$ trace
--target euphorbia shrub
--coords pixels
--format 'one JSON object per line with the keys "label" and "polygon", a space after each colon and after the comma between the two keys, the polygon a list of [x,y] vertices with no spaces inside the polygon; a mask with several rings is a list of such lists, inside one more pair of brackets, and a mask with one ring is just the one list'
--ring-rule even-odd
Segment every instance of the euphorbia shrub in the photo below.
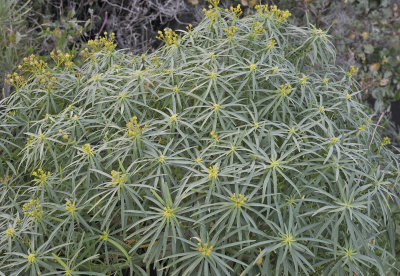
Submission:
{"label": "euphorbia shrub", "polygon": [[220,10],[214,0],[213,5],[205,12],[206,18],[195,30],[190,27],[180,35],[168,30],[158,35],[167,45],[151,55],[134,56],[116,50],[110,35],[89,43],[89,48],[82,51],[81,64],[73,63],[72,57],[53,52],[54,65],[49,65],[31,56],[9,80],[16,88],[15,93],[1,104],[1,160],[0,271],[7,275],[63,274],[68,275],[120,275],[124,269],[139,275],[147,275],[152,267],[164,275],[355,275],[387,274],[391,269],[394,234],[390,210],[395,198],[400,168],[387,138],[382,139],[367,108],[357,101],[359,90],[351,77],[358,71],[352,67],[348,73],[334,66],[335,52],[326,33],[314,28],[301,28],[287,24],[286,19],[291,13],[260,5],[256,15],[239,19],[240,9]]}

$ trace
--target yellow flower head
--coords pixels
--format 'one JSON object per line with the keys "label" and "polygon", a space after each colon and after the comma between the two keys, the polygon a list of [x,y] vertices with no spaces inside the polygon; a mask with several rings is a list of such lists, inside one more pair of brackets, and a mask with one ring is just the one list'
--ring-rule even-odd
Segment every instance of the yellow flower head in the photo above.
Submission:
{"label": "yellow flower head", "polygon": [[232,40],[237,30],[237,27],[235,26],[231,27],[226,28],[228,29],[225,28],[224,30],[227,34],[228,39],[231,40]]}
{"label": "yellow flower head", "polygon": [[346,99],[349,100],[351,99],[351,96],[348,92],[345,96]]}
{"label": "yellow flower head", "polygon": [[170,207],[165,207],[164,209],[163,216],[168,219],[175,217],[174,212],[173,214],[174,210],[175,209],[171,209]]}
{"label": "yellow flower head", "polygon": [[231,14],[234,20],[239,17],[242,13],[241,7],[239,3],[236,7],[231,6],[229,10],[227,9],[225,9],[225,11]]}
{"label": "yellow flower head", "polygon": [[89,156],[92,156],[93,154],[93,150],[90,145],[91,144],[84,144],[86,145],[82,146],[82,149],[84,153],[85,154]]}
{"label": "yellow flower head", "polygon": [[73,215],[75,211],[75,205],[73,202],[72,204],[70,200],[67,200],[66,203],[65,209],[71,213]]}
{"label": "yellow flower head", "polygon": [[33,172],[32,174],[35,178],[34,177],[33,181],[38,184],[43,185],[47,183],[47,179],[50,175],[52,173],[48,172],[47,171],[47,175],[40,167],[38,170]]}
{"label": "yellow flower head", "polygon": [[325,77],[322,82],[325,84],[329,83],[328,82],[328,78]]}
{"label": "yellow flower head", "polygon": [[126,174],[122,174],[122,172],[117,171],[113,170],[111,171],[112,179],[112,183],[114,183],[114,186],[119,186],[123,184],[125,182]]}
{"label": "yellow flower head", "polygon": [[335,144],[336,143],[340,140],[336,137],[331,137],[333,138],[330,138],[331,143]]}
{"label": "yellow flower head", "polygon": [[163,155],[161,155],[158,160],[159,163],[161,163],[165,162],[165,156]]}
{"label": "yellow flower head", "polygon": [[103,235],[99,235],[100,239],[104,241],[107,241],[109,237],[109,234],[105,231],[104,230]]}
{"label": "yellow flower head", "polygon": [[5,231],[5,235],[10,238],[13,238],[15,234],[16,230],[14,228],[10,228],[10,227]]}
{"label": "yellow flower head", "polygon": [[287,18],[291,16],[291,13],[287,10],[283,11],[278,9],[276,5],[268,6],[270,5],[256,5],[255,8],[256,9],[258,14],[263,15],[263,16],[273,18],[279,22],[281,22],[287,20]]}
{"label": "yellow flower head", "polygon": [[203,11],[206,17],[210,19],[211,25],[214,22],[217,17],[219,17],[218,7],[219,0],[211,0],[211,4],[213,4],[209,6],[208,9],[203,9]]}
{"label": "yellow flower head", "polygon": [[254,71],[256,69],[257,65],[255,64],[250,64],[249,66],[250,70]]}
{"label": "yellow flower head", "polygon": [[359,71],[359,68],[355,68],[354,66],[350,66],[350,70],[351,71],[347,72],[347,76],[350,77],[351,77]]}
{"label": "yellow flower head", "polygon": [[274,39],[273,39],[269,41],[267,45],[267,49],[269,50],[273,48],[274,48],[277,43]]}
{"label": "yellow flower head", "polygon": [[318,109],[320,113],[324,113],[325,111],[325,110],[324,106],[320,106]]}
{"label": "yellow flower head", "polygon": [[244,204],[247,199],[247,198],[243,196],[245,195],[239,194],[237,197],[235,192],[232,196],[231,199],[233,201],[234,207],[240,208],[238,207],[240,207]]}
{"label": "yellow flower head", "polygon": [[299,78],[299,80],[301,84],[305,84],[309,78],[307,78],[309,77],[303,74],[301,78]]}
{"label": "yellow flower head", "polygon": [[199,163],[202,162],[202,158],[201,157],[197,157],[197,159],[195,159],[195,162]]}
{"label": "yellow flower head", "polygon": [[218,139],[217,133],[216,135],[214,131],[211,131],[210,134],[212,137],[213,139],[214,137],[215,142],[218,143],[219,141],[219,137]]}
{"label": "yellow flower head", "polygon": [[283,85],[281,85],[281,87],[280,91],[282,96],[286,96],[292,92],[292,88],[290,84],[286,83]]}
{"label": "yellow flower head", "polygon": [[164,41],[166,45],[176,45],[178,44],[178,40],[179,36],[171,29],[167,28],[169,29],[164,29],[164,34],[162,31],[158,31],[159,36],[155,37],[158,39]]}
{"label": "yellow flower head", "polygon": [[9,184],[10,178],[11,177],[7,175],[3,177],[0,177],[0,183],[4,184],[6,186],[10,185]]}
{"label": "yellow flower head", "polygon": [[210,74],[209,78],[212,79],[216,79],[217,77],[216,73],[212,71]]}
{"label": "yellow flower head", "polygon": [[382,142],[381,145],[382,146],[388,145],[391,144],[390,138],[388,137],[384,137]]}
{"label": "yellow flower head", "polygon": [[252,36],[257,36],[255,35],[261,34],[265,32],[265,30],[261,22],[254,22],[253,25]]}
{"label": "yellow flower head", "polygon": [[197,245],[199,246],[198,250],[202,253],[201,254],[205,256],[209,256],[211,254],[213,247],[214,246],[209,246],[208,243],[206,243],[202,244],[200,241]]}
{"label": "yellow flower head", "polygon": [[35,263],[36,261],[36,255],[31,253],[31,255],[30,253],[27,257],[28,261],[28,263]]}
{"label": "yellow flower head", "polygon": [[33,199],[29,202],[24,204],[23,207],[24,215],[31,217],[37,220],[41,218],[43,214],[43,211],[40,204],[38,200],[33,200]]}
{"label": "yellow flower head", "polygon": [[58,131],[62,136],[64,140],[68,140],[69,137],[68,136],[62,129],[59,129]]}
{"label": "yellow flower head", "polygon": [[364,131],[369,127],[364,124],[362,124],[362,126],[357,129],[360,131]]}
{"label": "yellow flower head", "polygon": [[174,123],[176,123],[178,120],[179,119],[177,114],[174,114],[170,117],[170,121]]}
{"label": "yellow flower head", "polygon": [[281,235],[282,239],[282,243],[287,244],[285,245],[289,245],[290,248],[292,244],[292,243],[296,242],[296,241],[292,235],[290,234],[285,234]]}
{"label": "yellow flower head", "polygon": [[138,124],[137,117],[135,116],[129,119],[131,120],[126,124],[127,128],[127,131],[124,133],[128,136],[135,137],[135,138],[142,134],[144,130],[149,126],[147,125],[146,125],[143,127],[142,127]]}
{"label": "yellow flower head", "polygon": [[213,180],[211,179],[217,180],[218,176],[218,172],[219,168],[214,165],[212,167],[211,165],[208,169],[209,174],[208,176],[209,180]]}
{"label": "yellow flower head", "polygon": [[98,52],[102,50],[106,50],[110,52],[111,52],[115,49],[117,45],[115,43],[114,45],[115,34],[111,33],[109,36],[107,32],[104,32],[104,36],[100,37],[97,39],[88,41],[88,46],[92,48],[92,52],[86,49],[80,53],[85,57],[88,56],[94,53],[94,52]]}
{"label": "yellow flower head", "polygon": [[186,29],[189,34],[191,34],[192,30],[192,26],[193,28],[192,24],[188,24],[190,25],[186,26]]}
{"label": "yellow flower head", "polygon": [[269,161],[271,168],[274,169],[278,167],[279,169],[280,165],[280,161],[279,160],[271,159],[271,161]]}

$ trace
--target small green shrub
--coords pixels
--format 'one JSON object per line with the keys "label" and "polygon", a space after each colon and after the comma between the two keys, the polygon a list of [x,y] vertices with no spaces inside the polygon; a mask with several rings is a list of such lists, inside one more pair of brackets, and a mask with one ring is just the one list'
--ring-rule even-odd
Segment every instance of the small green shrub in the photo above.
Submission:
{"label": "small green shrub", "polygon": [[115,50],[112,34],[91,42],[81,54],[85,62],[73,64],[72,56],[53,55],[54,65],[49,65],[33,56],[26,59],[18,72],[9,79],[17,91],[1,103],[0,128],[1,174],[0,199],[0,271],[8,275],[64,274],[69,275],[121,275],[124,269],[139,275],[148,275],[151,267],[166,275],[356,275],[387,274],[393,270],[394,231],[391,210],[398,186],[400,166],[387,138],[381,138],[364,105],[358,102],[359,90],[352,78],[357,70],[353,68],[346,72],[334,66],[335,51],[326,33],[316,28],[301,28],[285,23],[290,14],[271,7],[260,7],[256,15],[238,19],[238,10],[222,11],[213,0],[213,6],[205,11],[206,19],[197,27],[178,34],[170,30],[160,31],[159,38],[167,44],[154,54],[138,56]]}

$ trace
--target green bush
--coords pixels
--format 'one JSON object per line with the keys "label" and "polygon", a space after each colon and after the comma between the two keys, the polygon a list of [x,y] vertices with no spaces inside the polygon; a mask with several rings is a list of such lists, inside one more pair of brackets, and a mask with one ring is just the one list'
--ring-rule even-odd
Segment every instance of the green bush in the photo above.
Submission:
{"label": "green bush", "polygon": [[63,274],[68,275],[122,275],[123,271],[143,275],[149,274],[152,267],[167,275],[300,275],[369,275],[373,274],[386,275],[393,271],[394,234],[391,207],[397,196],[400,166],[387,138],[382,139],[365,106],[358,102],[359,90],[353,78],[357,70],[353,66],[347,73],[335,67],[335,51],[326,33],[316,28],[301,28],[287,24],[286,19],[291,13],[262,5],[256,15],[238,19],[239,10],[222,11],[213,0],[213,7],[205,10],[206,18],[198,27],[177,34],[170,30],[160,31],[159,38],[167,44],[154,54],[138,56],[115,50],[112,34],[93,41],[81,52],[84,63],[60,52],[52,55],[55,64],[49,65],[34,56],[26,59],[17,73],[8,80],[16,89],[15,93],[0,104],[0,181],[0,271],[7,275]]}

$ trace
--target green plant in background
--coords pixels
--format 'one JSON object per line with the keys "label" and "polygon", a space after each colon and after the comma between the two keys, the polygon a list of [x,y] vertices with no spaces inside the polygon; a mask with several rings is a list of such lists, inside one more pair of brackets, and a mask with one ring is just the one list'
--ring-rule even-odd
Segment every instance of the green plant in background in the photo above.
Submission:
{"label": "green plant in background", "polygon": [[[22,55],[30,51],[31,41],[28,36],[28,34],[24,32],[24,17],[29,11],[28,7],[29,1],[28,1],[23,5],[18,5],[18,1],[2,0],[0,2],[0,81],[0,98],[10,95],[10,86],[3,86],[3,81],[6,75],[13,71],[18,63]],[[24,49],[23,54],[19,49]]]}
{"label": "green plant in background", "polygon": [[354,79],[357,69],[353,67],[346,72],[334,66],[336,52],[326,32],[313,28],[302,28],[286,23],[291,12],[278,10],[275,6],[258,6],[256,15],[238,19],[239,10],[218,8],[218,0],[213,0],[211,7],[205,10],[206,17],[197,27],[177,34],[167,29],[158,36],[167,44],[156,52],[139,56],[115,50],[112,33],[92,42],[80,53],[84,62],[62,53],[53,53],[53,63],[47,63],[34,56],[29,57],[8,80],[16,92],[0,104],[0,183],[0,271],[5,274],[18,275],[56,274],[121,275],[125,271],[146,276],[152,267],[165,275],[315,275],[372,274],[389,275],[396,272],[394,255],[395,244],[392,208],[397,197],[400,166],[388,138],[382,138],[368,113],[368,108],[358,101],[360,90]]}
{"label": "green plant in background", "polygon": [[75,9],[72,5],[63,10],[60,6],[58,17],[54,15],[54,11],[50,9],[55,5],[50,1],[0,0],[0,89],[2,90],[0,94],[0,99],[10,94],[11,90],[9,85],[3,82],[7,75],[17,69],[17,65],[21,63],[23,58],[34,53],[41,55],[44,60],[48,59],[48,53],[54,49],[64,51],[68,51],[72,56],[77,54],[75,46],[83,41],[83,37],[93,26],[90,25],[91,19],[87,19],[85,25],[76,18]]}

